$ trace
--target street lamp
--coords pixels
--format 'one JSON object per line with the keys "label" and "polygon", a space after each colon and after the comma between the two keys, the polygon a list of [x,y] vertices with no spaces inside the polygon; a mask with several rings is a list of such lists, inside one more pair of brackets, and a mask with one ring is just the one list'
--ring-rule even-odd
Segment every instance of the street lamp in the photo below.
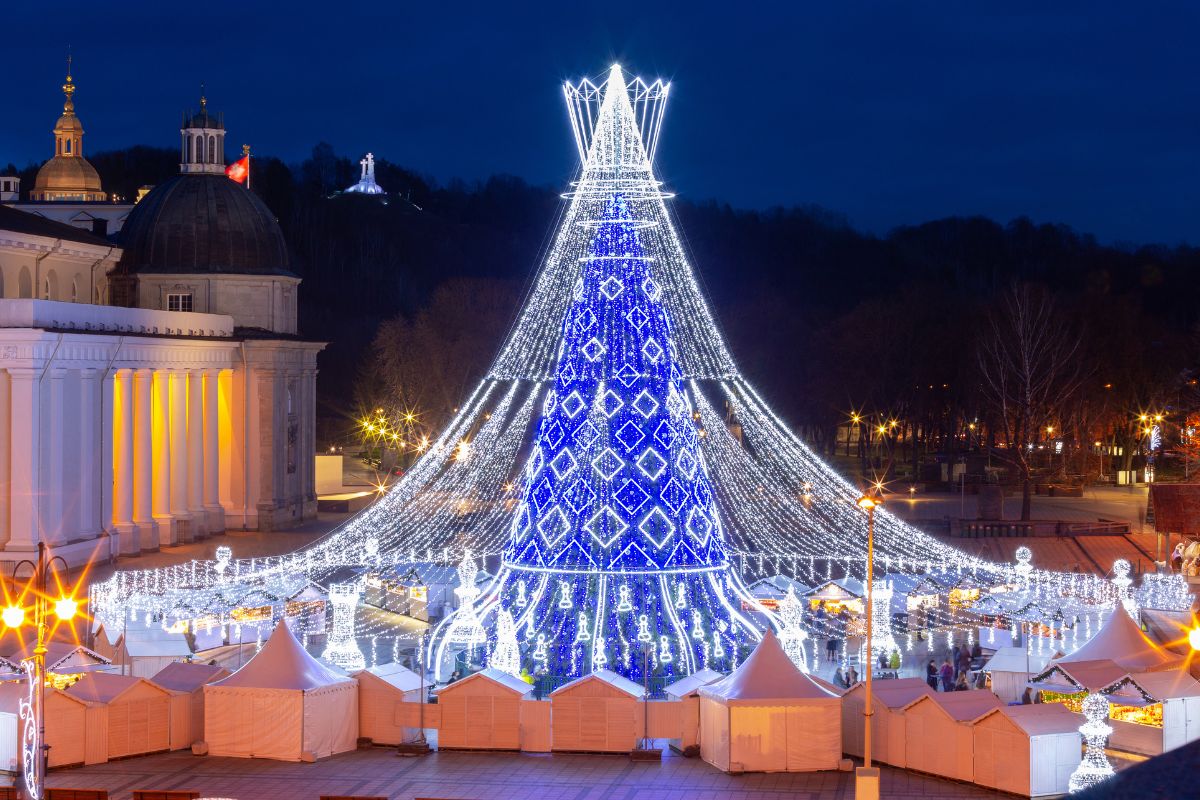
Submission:
{"label": "street lamp", "polygon": [[[56,562],[65,571],[68,567],[65,560],[57,556],[49,557],[45,542],[39,542],[37,563],[25,560],[16,564],[13,569],[14,581],[21,566],[28,564],[34,571],[29,580],[25,594],[32,584],[33,602],[33,622],[37,637],[32,659],[23,659],[21,665],[31,682],[28,699],[20,702],[20,716],[24,722],[22,740],[24,778],[29,800],[39,800],[43,797],[49,746],[45,742],[45,658],[47,651],[47,621],[51,614],[50,605],[53,601],[53,613],[59,622],[69,622],[78,613],[78,603],[68,588],[65,592],[57,577]],[[3,609],[0,618],[8,629],[19,629],[27,620],[27,609],[20,605],[19,600]],[[53,571],[60,595],[52,599],[47,592],[48,578]]]}
{"label": "street lamp", "polygon": [[879,769],[871,767],[871,718],[873,714],[872,687],[873,655],[871,647],[873,636],[873,534],[875,509],[883,504],[877,483],[870,493],[862,495],[856,502],[857,506],[866,512],[868,521],[866,576],[866,641],[867,663],[865,667],[864,746],[864,766],[856,771],[855,800],[879,800]]}

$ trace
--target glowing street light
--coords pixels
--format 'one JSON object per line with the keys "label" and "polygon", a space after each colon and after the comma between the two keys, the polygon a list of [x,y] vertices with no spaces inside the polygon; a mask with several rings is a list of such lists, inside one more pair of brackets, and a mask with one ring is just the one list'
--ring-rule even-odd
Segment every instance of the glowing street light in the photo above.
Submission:
{"label": "glowing street light", "polygon": [[1197,627],[1190,630],[1188,634],[1188,643],[1193,651],[1200,651],[1200,627]]}
{"label": "glowing street light", "polygon": [[864,742],[864,766],[856,771],[855,797],[859,800],[879,800],[879,770],[871,767],[871,718],[873,714],[872,685],[873,656],[871,646],[873,638],[873,550],[874,511],[884,503],[879,493],[882,484],[876,481],[870,494],[864,494],[856,501],[856,505],[867,513],[868,524],[866,575],[866,636],[867,663],[865,669]]}
{"label": "glowing street light", "polygon": [[[29,578],[31,592],[33,596],[33,624],[36,630],[36,641],[32,659],[22,659],[21,665],[30,681],[28,697],[19,701],[24,727],[21,738],[26,795],[32,800],[42,800],[49,747],[45,742],[45,657],[47,652],[48,622],[51,615],[49,603],[53,602],[53,614],[59,622],[70,622],[78,613],[79,605],[69,588],[64,589],[57,578],[56,562],[60,563],[62,571],[67,569],[67,563],[60,556],[49,557],[45,543],[39,541],[37,562],[21,561],[13,567],[13,577],[25,563],[35,570]],[[8,629],[18,629],[27,622],[27,610],[17,602],[6,607],[0,614],[0,618]],[[62,594],[52,600],[47,592],[47,583],[52,572]]]}

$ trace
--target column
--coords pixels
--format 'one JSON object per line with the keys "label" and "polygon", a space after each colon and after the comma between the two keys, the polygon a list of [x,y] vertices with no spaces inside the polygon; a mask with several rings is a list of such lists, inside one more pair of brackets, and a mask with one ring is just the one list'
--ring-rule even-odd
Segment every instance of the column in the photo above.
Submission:
{"label": "column", "polygon": [[40,491],[41,457],[39,434],[42,411],[42,397],[39,369],[8,369],[11,389],[9,411],[10,419],[16,423],[10,426],[9,449],[10,454],[9,539],[5,551],[34,551],[39,540],[40,519],[37,498]]}
{"label": "column", "polygon": [[12,440],[11,423],[11,381],[7,371],[0,371],[0,550],[9,539],[11,531],[10,527],[11,493],[11,461],[12,455],[11,444]]}
{"label": "column", "polygon": [[191,520],[188,510],[187,417],[187,373],[173,369],[169,374],[169,454],[170,468],[169,493],[170,513],[175,521],[175,536],[172,542],[192,541]]}
{"label": "column", "polygon": [[42,530],[47,543],[57,544],[65,540],[64,509],[71,502],[67,496],[64,478],[65,439],[66,415],[64,388],[67,370],[59,368],[52,368],[47,372],[44,388],[48,396],[47,415],[42,419],[45,429],[43,441],[47,444],[46,458],[43,463],[44,475],[40,493]]}
{"label": "column", "polygon": [[220,421],[219,372],[215,370],[206,370],[203,374],[203,502],[209,534],[224,531],[224,510],[220,501]]}
{"label": "column", "polygon": [[113,431],[115,420],[114,396],[115,392],[115,376],[113,372],[106,372],[100,376],[101,395],[99,415],[100,423],[98,432],[100,452],[99,489],[100,503],[98,521],[101,529],[109,534],[108,546],[104,551],[110,559],[115,559],[120,553],[120,538],[115,531],[113,523],[113,496],[115,457],[113,447],[114,442]]}
{"label": "column", "polygon": [[102,527],[100,523],[102,451],[97,420],[101,405],[101,391],[100,370],[92,368],[81,369],[77,412],[79,416],[78,466],[79,494],[78,513],[75,526],[80,535],[93,538],[99,535]]}
{"label": "column", "polygon": [[132,552],[158,550],[158,539],[157,528],[153,517],[154,471],[153,448],[153,397],[152,370],[139,368],[132,376],[132,436],[132,454],[133,476],[132,497],[135,534]]}
{"label": "column", "polygon": [[285,424],[286,408],[279,405],[284,399],[277,390],[278,383],[275,371],[255,369],[252,380],[256,392],[247,408],[254,408],[253,415],[258,421],[258,434],[250,438],[250,443],[247,470],[251,475],[258,474],[257,514],[258,518],[257,529],[261,531],[275,530],[278,526],[276,518],[284,475],[286,454]]}
{"label": "column", "polygon": [[115,372],[113,380],[113,415],[112,438],[113,445],[112,524],[118,538],[118,551],[120,555],[136,555],[140,549],[134,522],[134,382],[133,370],[121,369]]}
{"label": "column", "polygon": [[170,493],[171,470],[170,455],[170,393],[168,372],[154,369],[152,382],[151,413],[152,441],[152,508],[157,534],[158,546],[176,543],[176,530],[171,512]]}
{"label": "column", "polygon": [[187,507],[191,520],[191,534],[193,540],[207,536],[206,514],[203,504],[204,471],[203,456],[203,397],[202,374],[198,371],[192,371],[187,374],[187,415],[186,426],[187,448],[186,452],[187,466]]}

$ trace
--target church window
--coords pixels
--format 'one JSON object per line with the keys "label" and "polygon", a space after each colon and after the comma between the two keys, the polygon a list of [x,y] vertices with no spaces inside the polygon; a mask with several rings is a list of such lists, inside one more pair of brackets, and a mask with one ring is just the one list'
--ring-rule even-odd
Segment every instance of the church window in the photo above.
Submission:
{"label": "church window", "polygon": [[195,138],[195,146],[194,163],[200,163],[204,161],[204,148],[202,136],[198,135]]}
{"label": "church window", "polygon": [[189,312],[193,311],[193,294],[189,292],[187,293],[168,293],[167,298],[167,310],[178,312]]}
{"label": "church window", "polygon": [[209,136],[208,145],[208,159],[209,163],[216,163],[216,147],[215,149],[216,141],[215,136]]}
{"label": "church window", "polygon": [[32,298],[33,294],[31,274],[27,267],[23,267],[19,273],[18,282],[18,294],[20,298]]}
{"label": "church window", "polygon": [[65,153],[70,154],[72,150],[72,139],[67,139],[65,143],[66,144]]}

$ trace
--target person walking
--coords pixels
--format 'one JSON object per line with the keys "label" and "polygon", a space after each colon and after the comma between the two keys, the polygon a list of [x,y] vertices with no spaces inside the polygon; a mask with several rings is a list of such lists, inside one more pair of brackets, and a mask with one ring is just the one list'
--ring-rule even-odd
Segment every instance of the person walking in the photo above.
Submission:
{"label": "person walking", "polygon": [[965,643],[964,643],[957,652],[956,665],[956,676],[965,674],[970,671],[971,663],[971,656],[970,651]]}
{"label": "person walking", "polygon": [[928,661],[927,669],[926,682],[932,690],[937,691],[938,687],[938,669],[934,660]]}
{"label": "person walking", "polygon": [[830,635],[826,642],[827,660],[829,662],[835,662],[839,645],[839,642],[836,636]]}
{"label": "person walking", "polygon": [[954,668],[948,658],[944,660],[940,670],[940,675],[943,692],[951,692],[953,689],[955,675]]}

